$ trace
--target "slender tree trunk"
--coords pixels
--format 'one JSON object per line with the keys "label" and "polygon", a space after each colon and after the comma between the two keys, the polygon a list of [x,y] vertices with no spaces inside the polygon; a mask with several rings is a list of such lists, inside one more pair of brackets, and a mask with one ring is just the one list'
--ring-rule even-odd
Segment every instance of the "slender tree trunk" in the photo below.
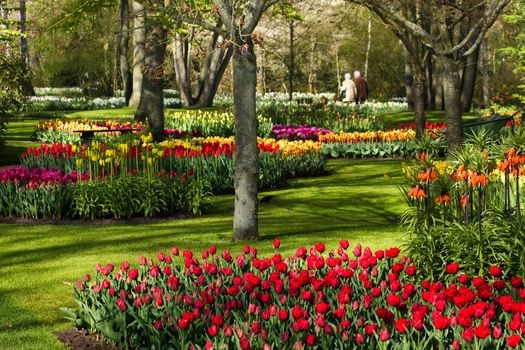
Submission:
{"label": "slender tree trunk", "polygon": [[311,93],[315,93],[316,91],[315,84],[316,86],[316,74],[317,68],[316,61],[317,63],[316,57],[317,43],[313,40],[311,44],[312,46],[310,52],[310,67],[309,71],[308,80],[309,92]]}
{"label": "slender tree trunk", "polygon": [[[251,39],[249,37],[245,39],[248,45],[244,49],[241,44],[235,47],[233,57],[233,84],[235,131],[235,142],[237,153],[235,159],[235,208],[234,212],[233,237],[234,241],[258,239],[258,201],[257,192],[259,168],[257,133],[256,104],[256,90],[257,76],[256,57]],[[239,44],[243,42],[239,37],[238,39]]]}
{"label": "slender tree trunk", "polygon": [[151,131],[155,140],[160,142],[164,137],[164,110],[163,87],[163,67],[165,55],[167,34],[161,23],[148,23],[148,26],[145,45],[145,56],[143,73],[142,90],[139,105],[134,117],[134,121],[142,121],[147,119]]}
{"label": "slender tree trunk", "polygon": [[444,110],[444,97],[443,92],[442,71],[441,66],[434,60],[433,68],[434,72],[433,75],[432,88],[435,102],[434,103],[435,110],[439,110],[440,111]]}
{"label": "slender tree trunk", "polygon": [[462,126],[462,114],[461,91],[461,83],[459,73],[458,65],[452,58],[442,57],[443,73],[443,79],[445,103],[445,108],[447,116],[447,145],[449,151],[460,148],[462,144],[463,133]]}
{"label": "slender tree trunk", "polygon": [[138,108],[141,97],[143,77],[143,70],[144,64],[146,32],[145,15],[145,9],[143,5],[137,1],[133,1],[132,6],[134,21],[134,27],[132,36],[133,40],[133,66],[132,93],[129,104],[130,107]]}
{"label": "slender tree trunk", "polygon": [[463,112],[469,112],[471,109],[474,96],[475,86],[476,81],[478,73],[478,65],[480,50],[479,46],[473,53],[466,58],[466,62],[465,66],[463,70],[462,81],[462,92],[461,96],[462,104],[462,108]]}
{"label": "slender tree trunk", "polygon": [[429,53],[428,56],[426,60],[426,85],[425,83],[426,91],[426,102],[427,110],[431,110],[431,111],[435,110],[435,98],[433,86],[434,77],[433,74],[434,71],[433,66],[433,62],[432,57]]}
{"label": "slender tree trunk", "polygon": [[490,103],[490,79],[489,56],[488,41],[486,37],[481,45],[480,52],[480,68],[482,76],[482,85],[483,103],[485,107],[488,107]]}
{"label": "slender tree trunk", "polygon": [[291,20],[289,24],[289,59],[290,59],[289,63],[288,76],[288,87],[289,101],[293,100],[294,85],[295,65],[295,21]]}
{"label": "slender tree trunk", "polygon": [[427,94],[425,89],[427,84],[426,85],[425,73],[422,67],[419,66],[413,62],[412,66],[413,78],[413,84],[412,88],[413,92],[413,103],[415,116],[416,134],[416,139],[421,139],[425,136],[426,128],[425,105]]}
{"label": "slender tree trunk", "polygon": [[415,107],[414,104],[413,79],[413,72],[412,65],[409,52],[406,48],[404,48],[405,68],[405,88],[407,100],[409,111],[414,111]]}
{"label": "slender tree trunk", "polygon": [[[25,73],[30,73],[30,60],[28,43],[27,36],[27,15],[26,0],[20,0],[19,4],[20,22],[20,34],[21,32],[20,41],[20,52],[23,65],[22,69]],[[29,95],[34,96],[35,94],[34,88],[30,78],[29,74],[24,78],[23,84],[25,92]]]}
{"label": "slender tree trunk", "polygon": [[191,83],[191,72],[188,70],[191,68],[186,66],[188,61],[187,57],[190,53],[189,52],[189,44],[188,39],[182,39],[178,33],[176,36],[176,40],[174,40],[172,48],[174,59],[174,66],[176,77],[177,83],[179,90],[180,96],[185,105],[189,106],[193,106],[195,103],[193,96],[192,88]]}
{"label": "slender tree trunk", "polygon": [[368,37],[365,59],[364,75],[366,79],[368,77],[369,63],[369,59],[371,47],[372,33],[372,15],[370,9],[368,12],[368,31],[367,29]]}
{"label": "slender tree trunk", "polygon": [[130,101],[132,93],[133,85],[132,77],[129,64],[128,57],[129,31],[129,0],[120,0],[119,7],[120,26],[119,31],[118,54],[120,72],[126,105],[128,105]]}
{"label": "slender tree trunk", "polygon": [[201,69],[199,81],[199,88],[196,105],[202,107],[206,107],[211,106],[221,81],[233,54],[233,47],[224,48],[224,38],[214,33],[209,45],[208,52],[203,69]]}

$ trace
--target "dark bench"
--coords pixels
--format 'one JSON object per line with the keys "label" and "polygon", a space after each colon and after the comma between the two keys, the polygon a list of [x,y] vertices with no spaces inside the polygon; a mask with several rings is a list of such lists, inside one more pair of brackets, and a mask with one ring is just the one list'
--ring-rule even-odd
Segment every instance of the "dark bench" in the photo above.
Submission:
{"label": "dark bench", "polygon": [[83,144],[90,144],[93,139],[94,139],[95,133],[119,132],[123,135],[123,134],[127,134],[131,133],[135,131],[141,131],[141,129],[124,128],[122,129],[118,129],[96,130],[77,130],[72,132],[77,133],[81,133],[80,137],[82,145]]}
{"label": "dark bench", "polygon": [[462,123],[464,135],[472,134],[477,132],[482,128],[486,129],[489,133],[495,134],[499,132],[508,122],[514,120],[515,115],[521,112],[517,112],[512,115],[508,116],[496,114],[492,116],[488,117],[479,118],[471,119],[467,120]]}

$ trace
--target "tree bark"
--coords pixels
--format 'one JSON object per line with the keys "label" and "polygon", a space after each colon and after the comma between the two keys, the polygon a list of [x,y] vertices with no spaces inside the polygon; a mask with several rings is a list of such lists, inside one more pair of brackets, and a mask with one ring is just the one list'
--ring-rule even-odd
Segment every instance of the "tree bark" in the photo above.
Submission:
{"label": "tree bark", "polygon": [[235,144],[237,152],[235,159],[235,202],[233,232],[234,241],[258,239],[258,181],[259,167],[257,133],[256,104],[256,85],[257,75],[256,58],[251,37],[243,40],[239,38],[235,41],[242,44],[245,40],[247,44],[235,45],[233,57],[233,84],[235,131]]}
{"label": "tree bark", "polygon": [[434,80],[433,71],[434,73],[432,56],[428,53],[426,60],[426,64],[425,68],[426,72],[426,82],[425,86],[426,90],[426,109],[431,111],[435,110],[435,94],[434,96],[433,82]]}
{"label": "tree bark", "polygon": [[142,121],[147,120],[154,139],[158,141],[164,140],[164,109],[163,86],[163,67],[166,47],[167,31],[163,28],[162,23],[150,23],[147,17],[146,21],[148,25],[145,46],[145,56],[143,74],[142,88],[139,106],[134,116],[134,121]]}
{"label": "tree bark", "polygon": [[20,22],[20,51],[23,67],[22,65],[22,69],[26,75],[23,81],[23,85],[25,93],[34,97],[35,91],[29,75],[30,69],[30,61],[28,44],[27,37],[27,15],[26,0],[20,0],[19,4]]}
{"label": "tree bark", "polygon": [[207,56],[203,68],[201,69],[199,81],[199,90],[197,98],[196,105],[200,107],[207,107],[212,105],[219,86],[233,54],[233,47],[229,46],[228,48],[224,48],[224,38],[214,33],[209,47]]}
{"label": "tree bark", "polygon": [[407,49],[405,48],[404,47],[405,67],[405,88],[408,106],[409,111],[414,111],[414,103],[413,82],[413,77],[412,64],[410,60],[410,55]]}
{"label": "tree bark", "polygon": [[462,144],[463,133],[462,126],[462,114],[461,91],[461,83],[459,75],[459,68],[456,62],[452,58],[442,57],[442,62],[444,70],[443,75],[443,80],[445,103],[445,108],[447,116],[447,129],[446,134],[448,150],[451,151],[460,148]]}
{"label": "tree bark", "polygon": [[289,56],[288,79],[288,87],[289,101],[293,100],[294,85],[295,65],[295,23],[292,19],[289,24]]}
{"label": "tree bark", "polygon": [[224,38],[216,33],[213,33],[201,68],[197,85],[196,93],[194,93],[191,81],[192,69],[190,64],[191,56],[191,44],[188,39],[183,39],[177,36],[177,40],[173,43],[174,66],[176,74],[177,83],[181,97],[185,104],[191,106],[207,107],[212,105],[221,81],[232,57],[233,51],[232,47],[224,48]]}
{"label": "tree bark", "polygon": [[462,91],[461,95],[462,105],[462,112],[469,112],[471,109],[474,96],[475,86],[476,81],[478,73],[478,65],[480,49],[479,46],[473,53],[466,58],[465,62],[465,66],[463,70],[462,81]]}
{"label": "tree bark", "polygon": [[434,104],[435,110],[444,111],[444,102],[443,87],[442,74],[442,70],[439,64],[434,60],[433,69],[434,69],[432,85],[432,88],[435,101]]}
{"label": "tree bark", "polygon": [[128,58],[129,30],[129,0],[120,0],[119,7],[120,26],[119,31],[118,53],[119,59],[120,72],[126,105],[128,105],[132,96],[133,83]]}
{"label": "tree bark", "polygon": [[133,40],[133,62],[132,93],[129,104],[130,107],[138,108],[140,102],[142,89],[144,60],[145,52],[146,29],[145,18],[145,9],[143,5],[137,1],[133,1],[132,6],[134,21],[134,27],[132,36]]}
{"label": "tree bark", "polygon": [[480,51],[480,68],[482,76],[482,85],[483,103],[486,109],[490,104],[490,73],[489,60],[488,41],[486,37],[483,41]]}
{"label": "tree bark", "polygon": [[369,59],[371,47],[372,33],[372,15],[370,9],[368,12],[368,17],[367,38],[367,47],[365,57],[364,77],[366,78],[368,77],[369,63]]}
{"label": "tree bark", "polygon": [[416,134],[416,138],[420,140],[425,136],[426,128],[425,106],[427,97],[425,73],[422,67],[420,67],[414,63],[412,64],[413,80],[413,103],[415,116]]}

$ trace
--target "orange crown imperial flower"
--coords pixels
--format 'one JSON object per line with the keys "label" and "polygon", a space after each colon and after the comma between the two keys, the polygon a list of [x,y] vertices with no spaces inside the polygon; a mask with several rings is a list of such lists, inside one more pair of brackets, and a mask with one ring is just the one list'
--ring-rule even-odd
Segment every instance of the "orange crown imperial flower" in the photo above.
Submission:
{"label": "orange crown imperial flower", "polygon": [[421,188],[420,189],[419,185],[416,185],[409,190],[408,195],[411,198],[419,199],[424,198],[428,197],[427,196],[426,192]]}
{"label": "orange crown imperial flower", "polygon": [[431,182],[436,180],[437,178],[437,173],[435,169],[431,169],[427,168],[425,171],[421,172],[418,176],[418,180],[425,182]]}
{"label": "orange crown imperial flower", "polygon": [[479,173],[473,173],[471,176],[471,181],[470,179],[472,186],[478,187],[476,186],[485,186],[489,184],[489,180],[486,175],[482,173],[478,174]]}
{"label": "orange crown imperial flower", "polygon": [[438,204],[450,204],[451,200],[451,199],[450,195],[446,194],[440,194],[435,198],[434,202]]}

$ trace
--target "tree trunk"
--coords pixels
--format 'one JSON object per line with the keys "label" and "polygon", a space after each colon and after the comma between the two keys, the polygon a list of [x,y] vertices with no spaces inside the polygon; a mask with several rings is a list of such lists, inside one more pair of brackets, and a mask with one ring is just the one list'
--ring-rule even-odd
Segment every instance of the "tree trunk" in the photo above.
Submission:
{"label": "tree trunk", "polygon": [[434,104],[435,110],[444,111],[444,101],[443,88],[442,73],[442,69],[440,65],[434,60],[433,68],[434,72],[433,75],[432,88],[435,101]]}
{"label": "tree trunk", "polygon": [[478,63],[480,51],[479,46],[473,53],[466,58],[466,62],[465,66],[463,70],[462,81],[462,92],[461,92],[462,110],[464,112],[470,112],[474,96],[475,86],[476,81],[478,73]]}
{"label": "tree trunk", "polygon": [[482,76],[482,84],[483,104],[486,109],[490,104],[490,79],[489,56],[488,41],[486,37],[481,45],[480,52],[480,68]]}
{"label": "tree trunk", "polygon": [[119,31],[118,53],[119,59],[120,72],[126,105],[128,105],[130,101],[132,93],[133,83],[128,60],[129,27],[129,4],[128,0],[120,0],[119,7],[120,26]]}
{"label": "tree trunk", "polygon": [[256,59],[253,44],[250,37],[244,39],[247,43],[247,47],[242,44],[244,40],[236,39],[241,44],[235,46],[233,57],[233,84],[236,152],[234,173],[235,183],[235,204],[233,230],[233,237],[234,241],[257,239],[258,235],[258,181],[259,167],[257,133],[256,104],[256,82],[257,78]]}
{"label": "tree trunk", "polygon": [[426,74],[426,81],[425,85],[426,91],[426,104],[427,110],[431,111],[435,110],[435,98],[433,86],[434,77],[433,74],[434,71],[432,57],[429,53],[426,59],[426,68],[425,66]]}
{"label": "tree trunk", "polygon": [[191,45],[188,39],[184,40],[178,36],[173,45],[174,65],[176,75],[177,83],[181,97],[186,105],[193,106],[208,107],[212,105],[221,81],[232,57],[233,51],[232,47],[224,48],[224,39],[220,35],[213,33],[207,50],[205,59],[203,63],[200,71],[196,94],[194,93],[191,81],[192,70],[190,65],[191,57]]}
{"label": "tree trunk", "polygon": [[409,111],[414,111],[415,108],[414,103],[413,80],[413,77],[412,64],[410,60],[410,55],[407,49],[405,48],[404,47],[405,69],[405,88],[408,106]]}
{"label": "tree trunk", "polygon": [[[27,37],[27,17],[26,0],[20,0],[19,12],[20,14],[20,34],[21,32],[20,41],[20,51],[23,67],[22,65],[22,69],[25,73],[30,73],[30,61],[28,44]],[[34,87],[33,86],[29,74],[27,74],[22,83],[26,94],[33,96],[35,95]]]}
{"label": "tree trunk", "polygon": [[289,51],[290,59],[289,63],[288,72],[288,87],[289,101],[293,100],[294,85],[295,61],[295,23],[292,19],[289,24]]}
{"label": "tree trunk", "polygon": [[316,63],[317,61],[316,57],[317,43],[314,41],[311,42],[312,46],[310,52],[310,67],[309,71],[308,80],[309,92],[313,94],[314,93],[316,93],[316,82],[317,78],[316,75],[317,67]]}
{"label": "tree trunk", "polygon": [[413,92],[413,103],[415,115],[416,135],[416,139],[421,139],[425,136],[426,128],[425,106],[427,97],[425,73],[422,67],[419,66],[415,63],[412,64],[413,80],[413,84],[412,88]]}
{"label": "tree trunk", "polygon": [[145,22],[145,9],[143,5],[137,1],[133,1],[132,6],[134,21],[134,27],[132,36],[133,42],[133,72],[132,93],[129,104],[130,107],[138,108],[140,102],[142,89],[144,60],[145,52],[146,29]]}
{"label": "tree trunk", "polygon": [[155,140],[160,142],[164,137],[164,110],[163,87],[163,67],[165,55],[167,35],[166,30],[162,27],[162,23],[148,23],[148,26],[145,45],[145,55],[141,96],[139,105],[134,117],[134,121],[143,121],[147,118],[150,129]]}
{"label": "tree trunk", "polygon": [[199,88],[196,105],[200,107],[207,107],[211,106],[221,81],[233,54],[233,47],[223,48],[224,39],[216,34],[214,34],[212,38],[204,66],[200,73]]}
{"label": "tree trunk", "polygon": [[182,39],[178,33],[172,45],[172,49],[174,58],[174,67],[176,76],[177,84],[181,98],[185,105],[189,106],[193,106],[195,103],[193,96],[191,82],[191,67],[189,67],[187,63],[189,62],[188,57],[190,54],[190,45],[188,39]]}
{"label": "tree trunk", "polygon": [[452,58],[442,57],[443,73],[443,79],[445,103],[445,108],[447,116],[447,132],[446,130],[447,145],[449,152],[453,150],[461,147],[463,134],[462,125],[462,114],[461,91],[461,83],[459,73],[458,65]]}
{"label": "tree trunk", "polygon": [[369,63],[369,59],[371,47],[372,33],[372,17],[370,9],[368,12],[368,21],[367,36],[368,34],[367,41],[367,47],[365,57],[364,77],[366,78],[368,77]]}

